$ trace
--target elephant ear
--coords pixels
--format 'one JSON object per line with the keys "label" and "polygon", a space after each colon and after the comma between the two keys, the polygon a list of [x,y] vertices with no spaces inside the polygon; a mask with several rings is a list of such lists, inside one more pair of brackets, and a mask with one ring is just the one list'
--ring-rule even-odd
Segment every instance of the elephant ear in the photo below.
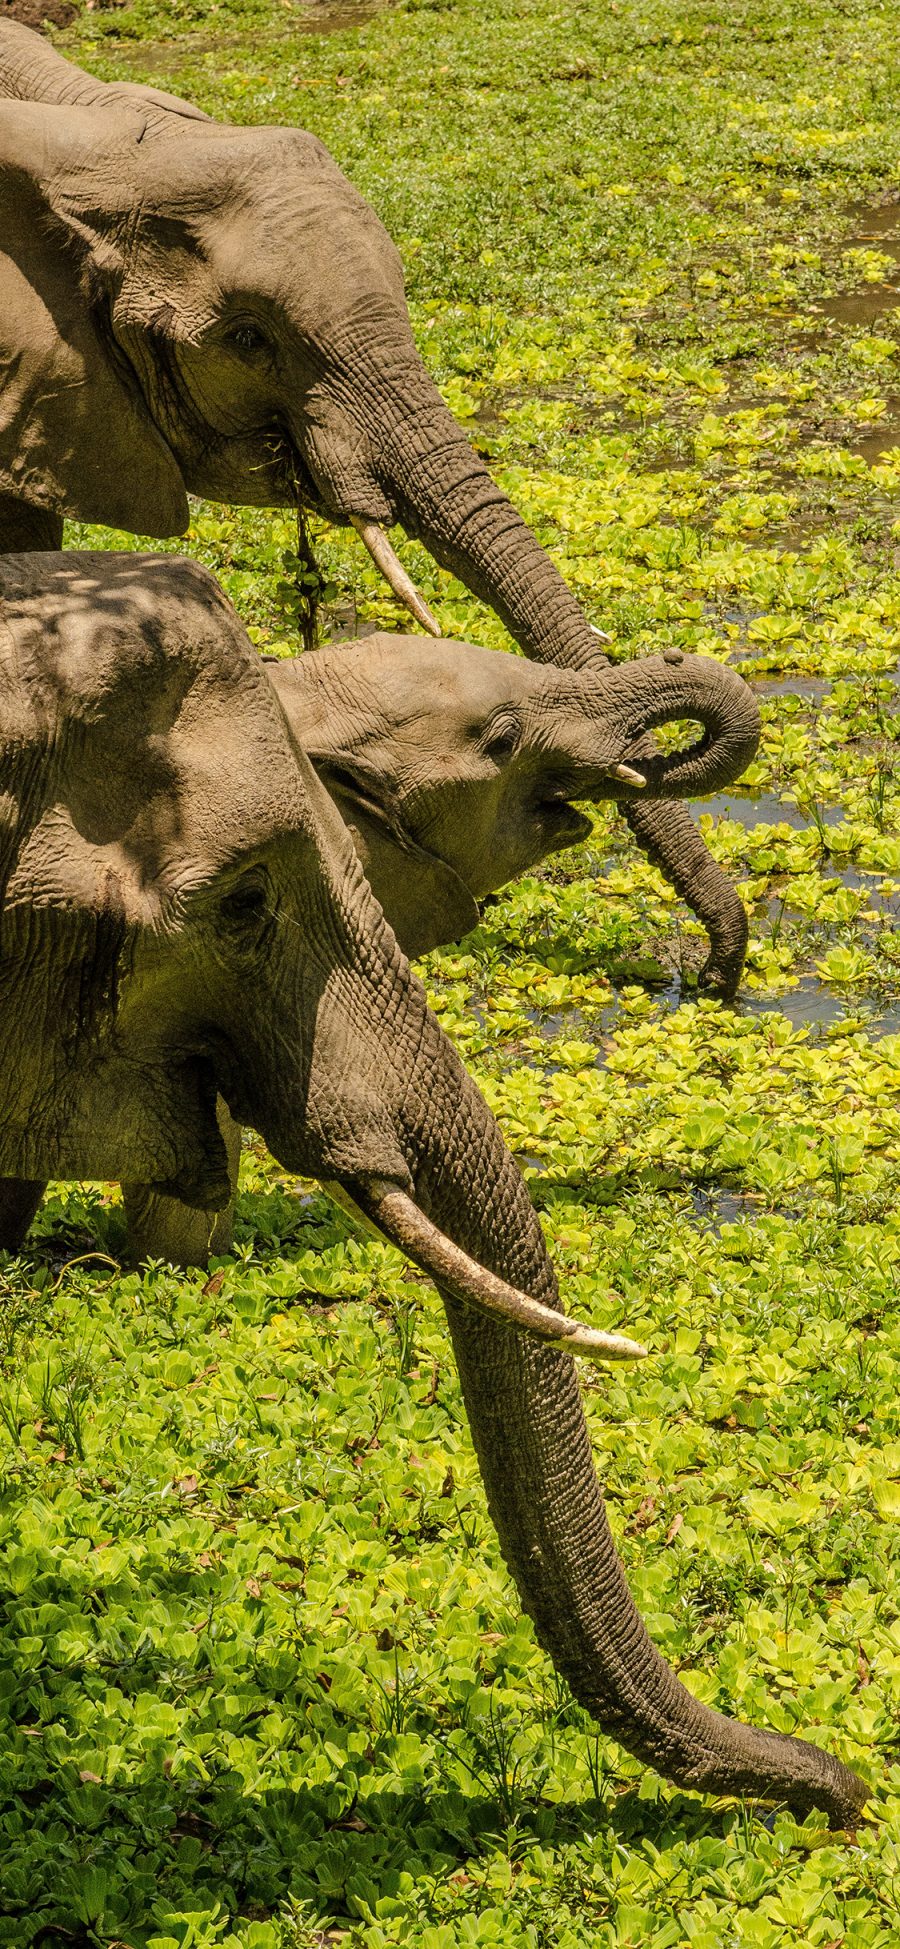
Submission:
{"label": "elephant ear", "polygon": [[455,870],[444,859],[422,847],[411,835],[388,794],[382,774],[356,756],[308,752],[315,769],[348,826],[368,880],[404,952],[412,958],[439,945],[456,941],[477,926],[480,916],[477,901]]}
{"label": "elephant ear", "polygon": [[[84,109],[5,100],[0,109],[0,492],[51,512],[160,537],[183,532],[188,522],[187,498],[178,463],[150,417],[132,371],[114,347],[107,326],[110,290],[120,269],[111,212],[105,212],[110,231],[104,232],[101,207],[112,183],[117,196],[132,177],[147,116],[123,108],[99,120]],[[77,187],[81,216],[75,222],[68,207],[68,186]]]}

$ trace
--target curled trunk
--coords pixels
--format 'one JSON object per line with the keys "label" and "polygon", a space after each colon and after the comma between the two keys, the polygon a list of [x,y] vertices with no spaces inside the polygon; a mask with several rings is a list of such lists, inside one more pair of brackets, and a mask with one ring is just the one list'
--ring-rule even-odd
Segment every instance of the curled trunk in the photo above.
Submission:
{"label": "curled trunk", "polygon": [[[677,650],[611,668],[602,680],[603,709],[613,735],[618,736],[632,763],[639,747],[643,795],[672,797],[709,794],[740,776],[757,752],[760,732],[759,710],[748,686],[737,673],[709,657],[687,656]],[[654,748],[645,735],[652,729],[684,719],[695,719],[701,724],[701,735],[685,748],[665,754]]]}

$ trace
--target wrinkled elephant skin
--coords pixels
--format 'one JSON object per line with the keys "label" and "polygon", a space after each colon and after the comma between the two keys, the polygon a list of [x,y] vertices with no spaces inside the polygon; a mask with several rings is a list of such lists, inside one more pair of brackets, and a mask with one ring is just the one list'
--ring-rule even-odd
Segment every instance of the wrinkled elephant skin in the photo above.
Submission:
{"label": "wrinkled elephant skin", "polygon": [[686,749],[639,764],[644,785],[629,788],[647,799],[704,795],[734,781],[754,757],[760,720],[753,694],[739,676],[706,657],[642,658],[608,673],[558,671],[468,643],[378,634],[296,659],[267,660],[267,671],[299,741],[353,831],[367,875],[406,953],[416,954],[466,933],[477,922],[477,902],[547,856],[588,836],[591,824],[576,804],[620,798],[622,779],[652,729],[680,720],[701,725],[701,736]]}
{"label": "wrinkled elephant skin", "polygon": [[[60,547],[63,514],[160,537],[187,526],[187,491],[228,502],[309,507],[356,526],[403,599],[429,624],[380,528],[397,520],[500,616],[528,657],[574,668],[602,664],[598,640],[559,574],[448,412],[412,341],[398,253],[375,215],[315,137],[291,128],[228,127],[155,90],[96,82],[23,27],[0,24],[0,550]],[[686,808],[627,804],[625,813],[640,842],[707,927],[711,944],[707,983],[727,996],[736,990],[748,935],[742,902],[703,844]]]}
{"label": "wrinkled elephant skin", "polygon": [[731,1722],[693,1699],[652,1647],[623,1579],[594,1473],[572,1357],[496,1316],[503,1294],[541,1313],[541,1333],[566,1331],[539,1222],[489,1111],[437,1025],[359,869],[346,828],[298,748],[263,667],[213,581],[196,566],[133,556],[9,556],[0,568],[0,1220],[22,1233],[39,1181],[50,1175],[104,1176],[121,1167],[124,1143],[138,1177],[200,1205],[227,1194],[226,1155],[215,1115],[216,1093],[261,1132],[286,1168],[338,1180],[343,1192],[420,1242],[416,1262],[443,1266],[441,1282],[477,1453],[505,1558],[546,1649],[599,1723],[672,1779],[712,1792],[763,1794],[851,1825],[866,1797],[863,1782],[818,1747]]}
{"label": "wrinkled elephant skin", "polygon": [[[478,923],[478,899],[554,852],[587,836],[591,823],[573,801],[598,801],[615,794],[632,748],[656,725],[681,718],[701,724],[701,737],[691,747],[646,768],[646,794],[703,793],[733,782],[757,750],[759,719],[752,693],[738,676],[707,658],[641,659],[608,675],[563,672],[461,642],[378,635],[294,659],[264,661],[299,746],[306,751],[348,826],[370,884],[405,952],[414,955],[461,937]],[[161,1258],[185,1265],[206,1265],[210,1252],[231,1248],[230,1213],[205,1217],[128,1181],[123,1186],[133,1256]],[[230,1131],[235,1160],[239,1152],[239,1132]]]}

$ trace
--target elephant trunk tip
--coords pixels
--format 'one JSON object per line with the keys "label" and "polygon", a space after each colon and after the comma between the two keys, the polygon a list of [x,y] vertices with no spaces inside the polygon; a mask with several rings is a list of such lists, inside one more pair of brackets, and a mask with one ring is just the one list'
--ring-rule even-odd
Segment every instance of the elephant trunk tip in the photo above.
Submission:
{"label": "elephant trunk tip", "polygon": [[356,1179],[351,1185],[339,1187],[340,1203],[358,1212],[366,1223],[399,1249],[449,1296],[503,1321],[507,1325],[601,1364],[645,1359],[648,1349],[626,1336],[588,1327],[518,1290],[474,1260],[433,1224],[410,1195],[388,1179]]}

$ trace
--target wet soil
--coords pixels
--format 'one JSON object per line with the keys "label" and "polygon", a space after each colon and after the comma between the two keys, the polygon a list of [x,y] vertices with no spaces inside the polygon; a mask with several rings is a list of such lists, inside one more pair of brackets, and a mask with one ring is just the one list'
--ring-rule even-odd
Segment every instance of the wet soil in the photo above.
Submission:
{"label": "wet soil", "polygon": [[76,14],[76,7],[67,0],[0,0],[0,20],[13,20],[35,30],[41,30],[45,24],[61,28],[70,24]]}
{"label": "wet soil", "polygon": [[[219,64],[230,51],[246,56],[247,43],[244,35],[183,33],[175,40],[141,42],[140,52],[142,69],[152,70],[155,75],[179,76],[187,64],[207,57]],[[301,6],[286,1],[286,34],[290,36],[335,34],[365,26],[390,5],[390,0],[330,0],[304,0]],[[122,0],[93,0],[98,7],[118,7]],[[67,20],[74,14],[75,8],[63,5]],[[14,0],[14,5],[28,6],[33,0]],[[49,7],[59,4],[59,0],[49,0]],[[111,37],[110,45],[117,45],[115,37]],[[34,4],[43,4],[43,0],[34,0]],[[123,37],[122,45],[130,45]],[[0,0],[1,9],[7,0]]]}

